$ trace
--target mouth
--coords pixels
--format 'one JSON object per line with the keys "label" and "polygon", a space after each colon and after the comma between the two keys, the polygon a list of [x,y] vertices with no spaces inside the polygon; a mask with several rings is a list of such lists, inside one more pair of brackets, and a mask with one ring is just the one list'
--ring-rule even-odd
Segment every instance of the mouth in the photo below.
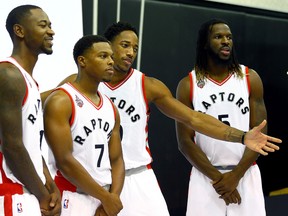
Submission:
{"label": "mouth", "polygon": [[114,73],[114,72],[113,68],[110,68],[106,69],[106,72],[111,75],[115,74]]}
{"label": "mouth", "polygon": [[132,66],[132,59],[128,58],[124,58],[123,60],[125,64],[130,66],[131,64]]}
{"label": "mouth", "polygon": [[47,37],[49,38],[45,38],[45,40],[52,48],[53,44],[53,37]]}
{"label": "mouth", "polygon": [[220,51],[223,55],[227,56],[230,55],[231,50],[230,49],[229,47],[225,46],[226,47],[222,47]]}

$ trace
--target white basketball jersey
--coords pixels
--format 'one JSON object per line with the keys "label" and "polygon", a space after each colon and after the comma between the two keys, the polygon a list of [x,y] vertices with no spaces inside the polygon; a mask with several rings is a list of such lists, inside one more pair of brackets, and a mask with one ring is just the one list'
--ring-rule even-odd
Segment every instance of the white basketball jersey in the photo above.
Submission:
{"label": "white basketball jersey", "polygon": [[148,142],[148,125],[149,113],[150,111],[146,99],[144,88],[144,79],[145,75],[141,72],[131,68],[128,75],[125,80],[115,86],[112,86],[107,83],[100,83],[99,87],[99,91],[108,96],[114,103],[118,109],[120,115],[121,121],[121,135],[123,156],[125,164],[125,170],[138,167],[144,165],[150,164],[152,160],[150,153]]}
{"label": "white basketball jersey", "polygon": [[65,92],[70,97],[73,109],[70,125],[71,125],[71,131],[73,143],[73,155],[89,173],[98,184],[102,186],[112,183],[111,172],[111,168],[109,156],[109,142],[112,130],[114,128],[116,115],[115,110],[112,103],[109,99],[98,92],[100,98],[100,102],[97,106],[88,98],[77,90],[72,84],[67,83],[58,88]]}
{"label": "white basketball jersey", "polygon": [[[227,78],[220,83],[208,77],[205,81],[197,81],[196,78],[195,71],[190,72],[189,74],[191,86],[191,98],[192,104],[195,110],[212,116],[231,126],[245,131],[249,130],[250,115],[249,106],[249,78],[248,69],[241,65],[243,76],[243,78],[238,77],[234,74],[229,74]],[[237,165],[244,152],[245,146],[240,143],[231,143],[224,141],[217,140],[196,132],[194,140],[196,144],[200,146],[214,166],[233,165]]]}
{"label": "white basketball jersey", "polygon": [[[45,177],[43,173],[43,168],[41,150],[41,143],[43,136],[43,116],[41,99],[38,86],[34,79],[18,64],[16,60],[11,57],[5,59],[0,61],[1,63],[9,62],[17,67],[23,76],[26,83],[26,94],[22,104],[22,121],[23,141],[24,145],[28,152],[37,173],[41,179],[44,184],[46,182]],[[13,174],[7,165],[5,159],[3,158],[2,167],[7,178],[11,180],[12,182],[22,184]],[[3,175],[0,179],[0,183],[5,183],[5,178]],[[2,139],[0,136],[0,141]],[[0,149],[1,151],[1,144]],[[21,155],[18,156],[21,157]]]}

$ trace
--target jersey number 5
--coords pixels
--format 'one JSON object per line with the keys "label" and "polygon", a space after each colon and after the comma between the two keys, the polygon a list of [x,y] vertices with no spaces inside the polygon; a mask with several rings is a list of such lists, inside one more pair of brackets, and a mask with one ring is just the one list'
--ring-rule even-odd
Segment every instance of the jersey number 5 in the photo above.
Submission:
{"label": "jersey number 5", "polygon": [[230,125],[229,121],[225,120],[225,119],[229,118],[229,115],[227,114],[221,114],[223,115],[218,115],[218,119],[225,124],[229,126],[230,126]]}

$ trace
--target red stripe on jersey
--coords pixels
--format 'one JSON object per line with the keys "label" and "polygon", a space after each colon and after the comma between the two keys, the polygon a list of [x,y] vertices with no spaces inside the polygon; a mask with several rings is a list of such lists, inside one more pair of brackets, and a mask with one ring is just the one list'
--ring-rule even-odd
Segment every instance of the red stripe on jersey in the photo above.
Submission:
{"label": "red stripe on jersey", "polygon": [[245,67],[246,81],[247,79],[248,92],[250,96],[250,79],[249,68],[247,67]]}
{"label": "red stripe on jersey", "polygon": [[58,88],[52,91],[60,90],[64,91],[67,95],[68,96],[69,96],[71,102],[72,110],[70,121],[69,124],[70,122],[70,126],[74,123],[75,115],[75,108],[74,104],[73,99],[71,96],[65,89],[61,88]]}
{"label": "red stripe on jersey", "polygon": [[62,197],[62,195],[64,190],[67,191],[76,192],[76,186],[75,186],[66,179],[59,170],[58,170],[54,180],[55,182],[55,183],[60,191]]}
{"label": "red stripe on jersey", "polygon": [[193,97],[193,80],[192,73],[189,73],[190,87],[190,101],[192,105]]}

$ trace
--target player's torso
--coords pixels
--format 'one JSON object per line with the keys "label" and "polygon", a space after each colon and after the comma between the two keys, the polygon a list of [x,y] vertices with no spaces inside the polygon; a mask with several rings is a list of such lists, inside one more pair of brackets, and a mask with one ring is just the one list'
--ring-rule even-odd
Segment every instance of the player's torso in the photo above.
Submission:
{"label": "player's torso", "polygon": [[97,106],[88,98],[87,98],[70,84],[65,84],[60,88],[65,90],[70,96],[71,102],[73,105],[73,110],[71,124],[71,131],[73,143],[73,156],[79,161],[95,180],[102,185],[109,184],[111,183],[111,168],[109,156],[109,142],[115,123],[115,111],[111,102],[105,95],[99,94],[100,98],[100,102]]}
{"label": "player's torso", "polygon": [[[192,103],[195,110],[208,114],[233,127],[246,131],[249,129],[250,114],[249,109],[249,91],[247,81],[245,74],[245,69],[243,68],[244,78],[238,78],[235,74],[231,74],[220,83],[208,77],[204,82],[196,80],[195,72],[192,72],[193,87]],[[242,155],[244,150],[244,146],[240,144],[233,144],[226,142],[217,140],[201,134],[200,133],[196,133],[195,141],[205,152],[213,163],[217,165],[225,165],[222,163],[229,163],[230,165],[238,162]]]}
{"label": "player's torso", "polygon": [[[15,65],[19,70],[23,76],[26,84],[26,94],[24,99],[22,103],[22,133],[23,143],[28,152],[31,159],[38,174],[44,183],[45,182],[45,178],[43,174],[43,169],[41,151],[41,144],[43,137],[43,116],[41,99],[38,86],[34,79],[18,64],[16,60],[11,57],[2,61],[9,62]],[[5,169],[7,177],[14,181],[19,182],[16,177],[15,177],[7,166],[4,160],[3,168]]]}
{"label": "player's torso", "polygon": [[124,161],[125,161],[125,168],[128,169],[137,167],[141,165],[145,165],[151,162],[151,157],[148,152],[148,127],[149,109],[146,100],[144,90],[144,74],[136,70],[132,69],[129,74],[127,78],[116,86],[111,86],[106,83],[101,83],[99,86],[99,91],[108,96],[113,102],[116,106],[119,112],[121,121],[121,137]]}

